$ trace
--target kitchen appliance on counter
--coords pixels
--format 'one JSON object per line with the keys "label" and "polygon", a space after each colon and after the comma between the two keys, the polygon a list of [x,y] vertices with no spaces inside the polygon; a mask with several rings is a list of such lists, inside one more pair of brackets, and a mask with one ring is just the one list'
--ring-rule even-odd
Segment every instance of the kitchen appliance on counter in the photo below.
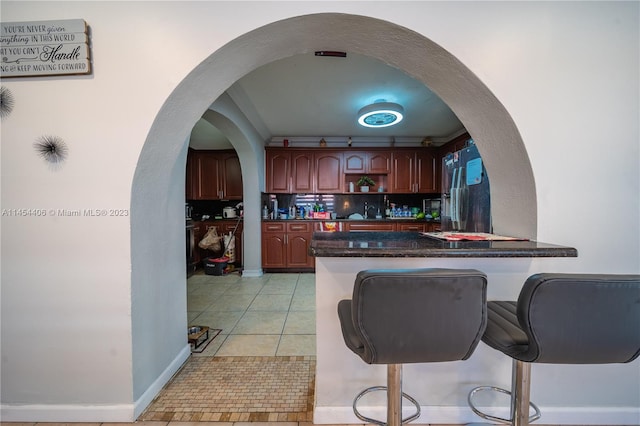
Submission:
{"label": "kitchen appliance on counter", "polygon": [[461,150],[450,154],[443,158],[442,171],[441,224],[442,231],[484,232],[492,233],[490,193],[489,179],[476,145],[473,144]]}
{"label": "kitchen appliance on counter", "polygon": [[237,217],[236,210],[234,207],[224,207],[223,210],[223,218],[226,219],[230,219],[235,218]]}

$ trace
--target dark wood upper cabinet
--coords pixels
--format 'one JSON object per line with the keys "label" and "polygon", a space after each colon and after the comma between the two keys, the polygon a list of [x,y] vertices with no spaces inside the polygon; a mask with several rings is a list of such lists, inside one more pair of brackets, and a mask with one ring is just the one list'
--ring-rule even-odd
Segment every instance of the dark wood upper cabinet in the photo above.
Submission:
{"label": "dark wood upper cabinet", "polygon": [[295,193],[310,193],[314,192],[314,182],[313,153],[297,152],[291,155],[292,171],[291,185],[290,192]]}
{"label": "dark wood upper cabinet", "polygon": [[220,199],[220,185],[219,181],[220,177],[220,158],[215,153],[205,152],[200,152],[197,156],[196,164],[197,169],[196,194],[196,199],[201,200],[213,200]]}
{"label": "dark wood upper cabinet", "polygon": [[241,200],[243,196],[242,175],[239,159],[234,151],[205,151],[189,150],[187,161],[186,182],[186,198],[193,200]]}
{"label": "dark wood upper cabinet", "polygon": [[342,174],[342,153],[338,151],[328,151],[316,152],[310,150],[268,149],[265,154],[266,164],[266,191],[270,193],[334,193],[343,191]]}
{"label": "dark wood upper cabinet", "polygon": [[393,153],[392,158],[392,168],[391,191],[393,193],[413,193],[415,188],[415,182],[414,178],[415,174],[415,152],[413,151],[398,151]]}
{"label": "dark wood upper cabinet", "polygon": [[440,158],[444,158],[448,153],[452,153],[461,150],[467,146],[468,142],[471,138],[469,133],[466,132],[461,135],[457,137],[443,145],[439,149]]}
{"label": "dark wood upper cabinet", "polygon": [[440,157],[438,156],[436,151],[430,150],[422,149],[416,151],[416,163],[415,172],[416,192],[421,193],[435,193],[440,192],[440,186],[439,177],[440,175],[439,168]]}
{"label": "dark wood upper cabinet", "polygon": [[290,193],[291,169],[291,153],[287,152],[267,150],[265,155],[266,157],[266,172],[267,176],[266,183],[266,191],[270,193]]}
{"label": "dark wood upper cabinet", "polygon": [[231,200],[242,199],[243,195],[243,186],[241,165],[238,156],[234,153],[232,154],[226,154],[221,157],[221,174],[222,178],[220,184],[223,198]]}
{"label": "dark wood upper cabinet", "polygon": [[373,174],[386,174],[390,173],[391,167],[391,151],[346,151],[344,154],[344,174],[362,174],[366,173]]}
{"label": "dark wood upper cabinet", "polygon": [[387,174],[391,172],[391,151],[374,151],[368,153],[367,158],[367,173],[378,174]]}
{"label": "dark wood upper cabinet", "polygon": [[374,148],[369,150],[333,149],[271,148],[266,148],[266,193],[347,193],[349,183],[354,183],[362,175],[367,174],[375,181],[377,189],[381,187],[383,193],[437,193],[439,189],[439,150],[429,148],[403,148],[393,150]]}
{"label": "dark wood upper cabinet", "polygon": [[366,152],[355,152],[349,151],[344,153],[344,173],[348,174],[351,173],[366,173],[367,157]]}
{"label": "dark wood upper cabinet", "polygon": [[315,164],[315,192],[322,193],[339,193],[343,192],[343,188],[344,182],[342,169],[343,153],[339,151],[328,151],[326,152],[318,152],[314,154]]}
{"label": "dark wood upper cabinet", "polygon": [[399,150],[392,153],[392,193],[436,193],[440,191],[439,174],[437,164],[439,157],[436,150],[424,149],[406,150]]}

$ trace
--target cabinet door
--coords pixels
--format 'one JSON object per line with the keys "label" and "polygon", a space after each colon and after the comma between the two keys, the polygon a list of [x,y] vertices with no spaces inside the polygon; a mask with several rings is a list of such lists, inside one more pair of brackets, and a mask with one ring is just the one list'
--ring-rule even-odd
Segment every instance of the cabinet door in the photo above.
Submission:
{"label": "cabinet door", "polygon": [[204,200],[215,200],[220,199],[220,187],[219,182],[220,170],[220,163],[219,158],[215,153],[209,152],[201,152],[196,155],[197,178],[196,183],[196,195],[195,199]]}
{"label": "cabinet door", "polygon": [[416,190],[413,192],[428,193],[435,193],[439,192],[439,186],[436,162],[437,157],[435,151],[425,149],[416,151],[416,161],[415,174]]}
{"label": "cabinet door", "polygon": [[315,192],[322,193],[340,193],[343,191],[342,178],[342,162],[343,156],[341,152],[324,152],[315,154],[315,177],[316,185]]}
{"label": "cabinet door", "polygon": [[308,249],[311,241],[313,229],[313,224],[309,222],[293,222],[286,224],[287,234],[286,240],[287,246],[287,266],[290,268],[313,268],[315,265],[315,258],[308,254]]}
{"label": "cabinet door", "polygon": [[313,153],[307,153],[297,152],[291,154],[291,166],[292,176],[291,193],[313,193],[314,191],[313,181],[314,177],[313,168]]}
{"label": "cabinet door", "polygon": [[206,233],[205,226],[198,224],[194,224],[193,230],[194,234],[194,243],[193,260],[195,264],[199,264],[203,257],[202,252],[198,244],[202,239]]}
{"label": "cabinet door", "polygon": [[185,189],[185,196],[186,200],[191,200],[195,199],[197,192],[196,184],[197,180],[197,160],[193,151],[194,150],[189,149],[186,166]]}
{"label": "cabinet door", "polygon": [[220,180],[222,194],[221,194],[222,198],[228,200],[242,200],[243,194],[242,172],[238,156],[235,154],[224,154],[221,158],[221,163],[222,177]]}
{"label": "cabinet door", "polygon": [[391,167],[391,152],[383,151],[374,151],[367,154],[367,173],[386,174],[390,173]]}
{"label": "cabinet door", "polygon": [[367,156],[366,152],[344,152],[344,174],[355,173],[366,173],[367,160]]}
{"label": "cabinet door", "polygon": [[410,193],[414,192],[414,180],[413,180],[415,164],[415,155],[414,151],[397,151],[392,154],[392,170],[393,168],[391,183],[391,192],[396,193]]}
{"label": "cabinet door", "polygon": [[286,242],[286,233],[284,224],[280,222],[267,222],[262,224],[262,268],[285,268],[287,259]]}
{"label": "cabinet door", "polygon": [[287,266],[290,268],[312,268],[314,265],[314,258],[308,255],[308,251],[311,240],[311,234],[306,232],[300,233],[293,232],[287,234]]}
{"label": "cabinet door", "polygon": [[267,175],[266,188],[267,192],[274,193],[288,193],[290,189],[291,167],[291,154],[277,151],[266,151],[266,171]]}

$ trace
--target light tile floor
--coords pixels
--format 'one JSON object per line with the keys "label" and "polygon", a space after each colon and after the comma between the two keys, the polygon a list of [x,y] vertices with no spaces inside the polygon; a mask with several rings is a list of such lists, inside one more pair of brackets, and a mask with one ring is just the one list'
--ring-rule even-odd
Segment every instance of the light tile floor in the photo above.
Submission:
{"label": "light tile floor", "polygon": [[203,351],[195,356],[315,356],[315,274],[311,273],[276,274],[271,273],[255,278],[245,278],[236,273],[220,276],[206,275],[201,270],[187,280],[187,300],[188,320],[190,325],[198,325],[223,330]]}

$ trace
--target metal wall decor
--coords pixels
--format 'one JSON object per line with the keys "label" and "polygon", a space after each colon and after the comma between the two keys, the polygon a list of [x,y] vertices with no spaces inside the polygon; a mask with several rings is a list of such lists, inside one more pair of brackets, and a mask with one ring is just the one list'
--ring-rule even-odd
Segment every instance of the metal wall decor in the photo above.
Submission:
{"label": "metal wall decor", "polygon": [[9,89],[3,86],[0,86],[0,118],[4,118],[8,116],[12,112],[14,105],[14,99],[13,95]]}
{"label": "metal wall decor", "polygon": [[68,148],[64,140],[57,136],[42,136],[34,143],[34,147],[39,156],[52,165],[58,165],[66,159],[68,154]]}

